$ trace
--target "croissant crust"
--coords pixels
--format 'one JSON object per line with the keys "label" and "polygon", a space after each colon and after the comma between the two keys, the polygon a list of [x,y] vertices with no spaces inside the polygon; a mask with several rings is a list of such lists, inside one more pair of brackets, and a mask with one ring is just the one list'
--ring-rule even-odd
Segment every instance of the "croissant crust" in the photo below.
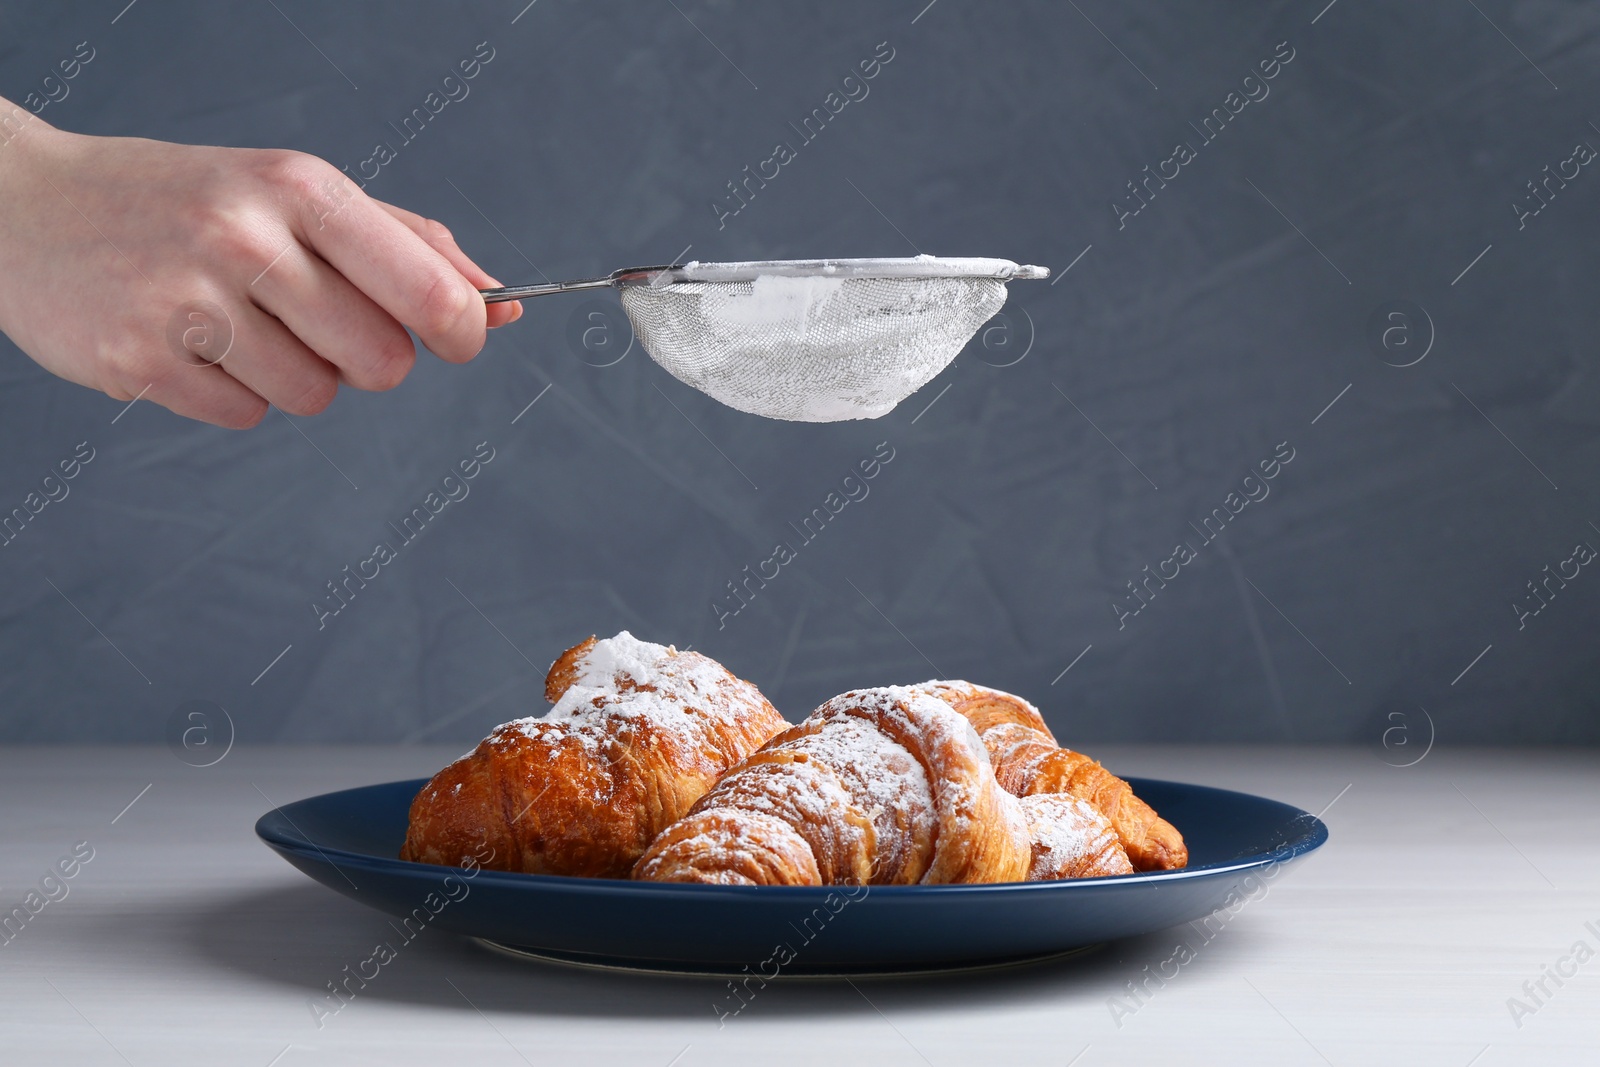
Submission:
{"label": "croissant crust", "polygon": [[1028,821],[1017,801],[998,786],[982,743],[968,723],[941,702],[903,687],[851,691],[825,703],[803,722],[780,734],[734,769],[649,847],[633,873],[636,878],[661,881],[772,885],[859,884],[877,885],[1022,881],[1032,860]]}
{"label": "croissant crust", "polygon": [[1142,872],[1186,867],[1188,852],[1180,833],[1133,793],[1131,786],[1086,755],[1059,746],[1037,709],[1021,697],[961,681],[929,681],[914,688],[940,698],[973,723],[990,755],[999,784],[1017,796],[1058,793],[1080,798],[1107,818],[1115,831],[1134,869]]}
{"label": "croissant crust", "polygon": [[623,878],[660,831],[681,817],[727,770],[788,724],[754,687],[701,654],[639,641],[625,631],[601,642],[592,637],[559,656],[547,674],[546,697],[555,705],[547,715],[502,724],[472,752],[441,770],[419,793],[413,803],[401,859],[452,865],[493,850],[485,867],[529,873]]}

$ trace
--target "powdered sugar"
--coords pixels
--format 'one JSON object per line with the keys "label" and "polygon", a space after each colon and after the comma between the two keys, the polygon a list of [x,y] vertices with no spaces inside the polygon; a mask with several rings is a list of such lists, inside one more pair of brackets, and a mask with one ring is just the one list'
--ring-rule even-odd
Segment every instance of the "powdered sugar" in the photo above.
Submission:
{"label": "powdered sugar", "polygon": [[[733,719],[749,706],[741,699],[729,699],[730,694],[760,703],[761,698],[751,685],[735,680],[713,660],[668,646],[642,641],[625,631],[596,642],[576,665],[575,681],[546,714],[514,720],[499,727],[496,733],[515,731],[533,738],[554,727],[596,756],[605,755],[620,743],[633,744],[627,724],[646,728],[630,733],[679,735],[687,741],[699,741],[699,727],[705,718]],[[700,746],[691,743],[685,750],[694,751]]]}
{"label": "powdered sugar", "polygon": [[[814,824],[831,822],[853,803],[853,796],[847,785],[823,763],[800,757],[790,764],[777,766],[761,764],[743,770],[744,778],[736,783],[739,810],[782,818],[793,813]],[[810,753],[816,751],[805,742],[813,740],[816,734],[784,746]],[[758,787],[754,785],[750,775],[762,774]]]}
{"label": "powdered sugar", "polygon": [[803,750],[832,769],[849,789],[858,808],[871,819],[881,838],[891,833],[898,812],[919,829],[932,825],[935,798],[924,767],[906,748],[880,733],[871,723],[860,719],[838,718],[827,722],[820,731],[803,739]]}
{"label": "powdered sugar", "polygon": [[[984,775],[951,773],[965,758],[986,768],[990,758],[971,724],[938,698],[908,687],[890,686],[849,692],[824,704],[817,712],[832,721],[851,721],[851,710],[866,713],[861,718],[891,727],[896,719],[902,729],[919,737],[925,760],[938,755],[939,747],[960,740],[959,749],[940,757],[933,767],[933,779],[920,762],[913,761],[921,780],[927,784],[927,797],[941,830],[935,839],[937,850],[945,839],[963,840],[973,832],[973,824],[980,802]],[[858,742],[870,749],[891,747],[907,752],[874,726]],[[870,768],[867,753],[853,757]],[[942,775],[938,769],[940,763],[949,764]]]}
{"label": "powdered sugar", "polygon": [[1075,868],[1108,848],[1116,838],[1106,818],[1083,800],[1063,794],[1039,794],[1021,798],[1021,803],[1028,820],[1033,842],[1033,857],[1030,880],[1052,879],[1060,876],[1052,873]]}
{"label": "powdered sugar", "polygon": [[839,277],[761,275],[752,282],[748,293],[736,292],[726,301],[717,306],[715,314],[722,323],[737,326],[769,327],[784,324],[793,324],[803,332],[812,311],[821,309],[844,286],[844,279]]}
{"label": "powdered sugar", "polygon": [[[915,265],[927,275],[884,277],[858,273],[841,265],[836,273],[822,273],[821,266],[800,272],[775,269],[732,280],[691,280],[663,286],[623,286],[620,300],[643,347],[656,362],[682,381],[735,408],[772,418],[816,422],[879,417],[933,379],[1006,300],[1006,281],[996,277],[947,275],[936,263]],[[719,272],[698,268],[685,274],[723,277]]]}
{"label": "powdered sugar", "polygon": [[675,647],[641,641],[624,629],[612,637],[597,641],[577,663],[575,686],[612,690],[620,677],[628,677],[637,685],[651,685],[667,673],[661,666],[663,660],[678,655]]}

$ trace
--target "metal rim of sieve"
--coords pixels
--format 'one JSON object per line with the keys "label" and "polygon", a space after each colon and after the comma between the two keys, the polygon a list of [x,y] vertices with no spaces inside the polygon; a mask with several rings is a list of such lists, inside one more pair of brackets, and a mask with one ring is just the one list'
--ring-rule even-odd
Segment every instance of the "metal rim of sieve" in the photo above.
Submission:
{"label": "metal rim of sieve", "polygon": [[970,258],[941,259],[929,256],[910,258],[790,260],[707,263],[694,262],[623,268],[604,277],[484,289],[479,291],[487,304],[561,293],[609,287],[638,287],[665,288],[676,284],[750,282],[762,276],[805,277],[830,277],[852,279],[937,279],[1042,280],[1051,274],[1047,267],[1020,264],[1004,259]]}
{"label": "metal rim of sieve", "polygon": [[611,282],[618,286],[646,286],[657,287],[685,283],[713,283],[748,282],[763,276],[794,277],[822,277],[860,279],[918,279],[977,278],[1003,281],[1020,280],[1042,280],[1050,275],[1049,269],[1040,266],[1024,265],[1006,259],[916,257],[912,258],[881,258],[782,260],[728,262],[691,262],[653,267],[629,268],[611,275]]}

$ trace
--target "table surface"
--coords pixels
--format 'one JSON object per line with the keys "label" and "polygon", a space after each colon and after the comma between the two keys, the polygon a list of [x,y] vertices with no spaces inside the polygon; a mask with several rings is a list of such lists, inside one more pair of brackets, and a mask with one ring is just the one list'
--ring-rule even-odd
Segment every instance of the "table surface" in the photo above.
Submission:
{"label": "table surface", "polygon": [[[722,982],[611,974],[510,960],[443,932],[422,934],[340,1013],[318,1024],[308,1004],[391,933],[384,917],[307,880],[255,840],[252,822],[273,805],[331,789],[429,774],[458,753],[457,747],[236,748],[211,768],[187,767],[165,748],[13,748],[0,750],[0,902],[8,913],[72,850],[94,853],[0,949],[0,1007],[6,1063],[274,1065],[339,1064],[695,1064],[1036,1062],[1063,1065],[1259,1062],[1277,1065],[1403,1063],[1413,1067],[1592,1061],[1600,1016],[1600,915],[1600,752],[1436,749],[1410,768],[1386,765],[1394,754],[1349,748],[1107,747],[1095,753],[1119,773],[1183,780],[1263,794],[1326,815],[1331,842],[1290,869],[1206,942],[1189,926],[1113,944],[1086,958],[965,977],[773,984],[720,1028],[714,1008],[725,992]],[[1163,986],[1134,1001],[1126,990],[1184,943],[1192,955]]]}

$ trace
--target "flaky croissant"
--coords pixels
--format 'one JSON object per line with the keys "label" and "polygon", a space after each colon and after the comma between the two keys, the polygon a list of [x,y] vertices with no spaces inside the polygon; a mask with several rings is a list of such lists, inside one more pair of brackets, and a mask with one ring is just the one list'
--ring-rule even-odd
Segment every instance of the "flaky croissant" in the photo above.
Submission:
{"label": "flaky croissant", "polygon": [[1183,868],[1187,863],[1187,849],[1180,833],[1134,794],[1130,786],[1086,755],[1059,746],[1036,708],[1021,697],[960,681],[930,681],[912,688],[938,697],[973,723],[990,755],[996,777],[1004,788],[1019,796],[1062,792],[1085,801],[1109,820],[1135,870],[1148,871]]}
{"label": "flaky croissant", "polygon": [[800,724],[782,732],[728,773],[680,821],[668,827],[649,847],[635,869],[634,878],[658,881],[756,885],[971,883],[1025,880],[1032,860],[1029,828],[1020,804],[996,783],[984,746],[969,723],[941,701],[903,687],[857,690],[831,699]]}
{"label": "flaky croissant", "polygon": [[1032,857],[1027,881],[1047,881],[1134,873],[1134,869],[1109,820],[1086,802],[1066,794],[1045,793],[1020,797],[1019,803],[1028,821],[1032,843]]}
{"label": "flaky croissant", "polygon": [[545,695],[555,706],[541,718],[525,718],[501,725],[472,752],[441,770],[414,799],[401,859],[451,865],[492,848],[493,858],[482,866],[528,873],[625,878],[654,836],[684,815],[724,772],[788,724],[754,687],[701,654],[640,641],[625,631],[603,641],[592,637],[564,653],[549,669]]}

